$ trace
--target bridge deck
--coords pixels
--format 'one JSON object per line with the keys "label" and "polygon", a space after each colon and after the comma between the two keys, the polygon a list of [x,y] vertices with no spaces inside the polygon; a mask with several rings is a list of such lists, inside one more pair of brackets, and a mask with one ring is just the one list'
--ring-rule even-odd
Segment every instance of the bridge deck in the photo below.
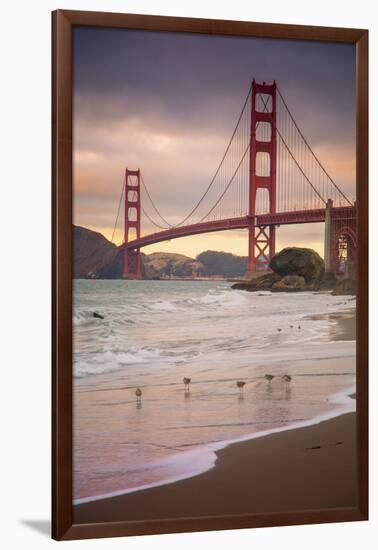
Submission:
{"label": "bridge deck", "polygon": [[[133,249],[139,248],[160,242],[177,238],[199,234],[226,230],[247,228],[251,225],[258,226],[299,224],[306,223],[317,223],[325,221],[325,208],[322,209],[304,210],[258,215],[254,219],[247,216],[205,222],[179,227],[169,229],[146,235],[138,239],[133,240],[123,246]],[[355,206],[333,207],[331,215],[340,218],[349,218],[355,216]]]}

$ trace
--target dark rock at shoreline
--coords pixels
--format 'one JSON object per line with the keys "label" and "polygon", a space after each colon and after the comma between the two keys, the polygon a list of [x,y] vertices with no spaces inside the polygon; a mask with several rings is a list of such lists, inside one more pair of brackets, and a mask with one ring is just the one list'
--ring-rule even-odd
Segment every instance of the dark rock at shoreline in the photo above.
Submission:
{"label": "dark rock at shoreline", "polygon": [[[275,292],[327,291],[337,288],[338,283],[336,275],[330,272],[325,272],[323,259],[315,251],[306,248],[288,247],[276,254],[271,260],[270,265],[272,272],[265,273],[244,281],[241,281],[231,287],[234,289],[245,290],[252,292],[263,290],[269,290]],[[343,290],[349,288],[345,282],[337,292],[343,293]]]}
{"label": "dark rock at shoreline", "polygon": [[332,295],[336,296],[343,295],[356,295],[357,291],[357,284],[355,280],[349,278],[345,278],[338,281],[335,288],[332,293]]}
{"label": "dark rock at shoreline", "polygon": [[96,318],[101,319],[105,319],[103,318],[105,317],[100,314],[96,312],[93,312],[93,317]]}
{"label": "dark rock at shoreline", "polygon": [[266,273],[252,279],[247,280],[244,282],[235,283],[231,288],[233,289],[250,291],[251,292],[265,290],[270,290],[275,283],[281,279],[277,274],[273,273]]}
{"label": "dark rock at shoreline", "polygon": [[299,275],[287,275],[273,284],[271,290],[275,292],[294,292],[307,290],[309,289],[304,277]]}
{"label": "dark rock at shoreline", "polygon": [[311,283],[313,284],[323,278],[324,272],[324,260],[320,257],[318,253],[311,249],[305,248],[287,247],[275,255],[271,260],[269,266],[273,271],[282,277],[289,275],[294,275],[303,277],[307,284]]}

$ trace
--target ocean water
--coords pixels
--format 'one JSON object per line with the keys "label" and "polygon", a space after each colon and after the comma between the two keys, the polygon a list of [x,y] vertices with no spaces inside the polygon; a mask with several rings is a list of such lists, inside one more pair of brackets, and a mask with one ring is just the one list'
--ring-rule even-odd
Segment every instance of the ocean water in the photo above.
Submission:
{"label": "ocean water", "polygon": [[[73,350],[74,400],[74,501],[79,502],[132,491],[197,474],[213,466],[216,460],[215,450],[235,441],[314,422],[355,408],[354,400],[346,396],[355,390],[355,344],[336,317],[352,317],[356,300],[352,297],[335,297],[327,293],[253,293],[231,290],[231,283],[208,281],[118,281],[74,280]],[[189,392],[184,392],[183,376],[192,378]],[[135,388],[140,387],[143,393],[141,403],[136,403]],[[247,382],[242,395],[236,387],[236,380]],[[287,385],[281,378],[283,374],[290,374],[293,380]],[[276,376],[270,384],[264,378],[266,372]],[[93,318],[94,310],[104,316],[104,320]]]}

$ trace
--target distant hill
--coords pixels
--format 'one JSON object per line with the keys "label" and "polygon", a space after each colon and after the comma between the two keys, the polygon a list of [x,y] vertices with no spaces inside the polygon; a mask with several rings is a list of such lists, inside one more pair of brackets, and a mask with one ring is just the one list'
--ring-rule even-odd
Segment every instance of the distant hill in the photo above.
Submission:
{"label": "distant hill", "polygon": [[247,257],[239,256],[229,253],[208,250],[199,254],[196,258],[204,267],[204,275],[209,276],[220,275],[227,278],[244,276],[247,270]]}
{"label": "distant hill", "polygon": [[[234,255],[229,253],[213,251],[207,251],[198,255],[196,259],[180,254],[161,252],[156,252],[148,255],[142,254],[142,277],[148,279],[156,279],[174,277],[193,278],[202,276],[239,277],[245,274],[247,267],[247,258]],[[73,226],[73,278],[82,278],[118,279],[122,277],[123,263],[123,253],[121,249],[110,242],[101,234],[80,226]]]}
{"label": "distant hill", "polygon": [[204,273],[204,266],[199,262],[191,258],[181,254],[161,252],[157,252],[143,257],[143,262],[147,273],[151,276],[148,278],[165,277],[191,277],[202,276]]}

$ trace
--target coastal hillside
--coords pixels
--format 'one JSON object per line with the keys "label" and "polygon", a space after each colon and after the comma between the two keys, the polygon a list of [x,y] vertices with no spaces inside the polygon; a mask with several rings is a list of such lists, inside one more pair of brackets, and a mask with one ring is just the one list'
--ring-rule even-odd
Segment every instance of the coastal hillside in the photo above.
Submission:
{"label": "coastal hillside", "polygon": [[158,252],[148,255],[143,255],[143,262],[146,269],[147,278],[158,278],[181,277],[189,278],[203,276],[204,272],[204,267],[202,263],[182,254],[162,252]]}
{"label": "coastal hillside", "polygon": [[[228,253],[208,250],[199,254],[195,259],[182,254],[163,252],[157,252],[147,255],[142,253],[142,276],[146,279],[217,277],[226,278],[244,276],[247,268],[247,258],[238,256]],[[73,226],[73,255],[74,259],[73,278],[84,278],[117,279],[122,277],[123,261],[123,254],[121,249],[106,239],[102,234],[80,226]]]}
{"label": "coastal hillside", "polygon": [[109,241],[101,234],[83,227],[77,226],[73,226],[73,278],[90,278],[106,267],[113,264],[117,256],[117,247]]}
{"label": "coastal hillside", "polygon": [[239,256],[229,253],[209,250],[199,254],[196,259],[199,262],[203,265],[205,276],[222,276],[226,278],[237,277],[243,277],[247,270],[247,264],[248,258],[243,256]]}
{"label": "coastal hillside", "polygon": [[[123,265],[123,254],[121,249],[109,241],[101,234],[92,230],[79,226],[73,226],[73,278],[81,278],[118,279],[122,277]],[[146,273],[142,265],[142,276],[145,278],[150,278]]]}

